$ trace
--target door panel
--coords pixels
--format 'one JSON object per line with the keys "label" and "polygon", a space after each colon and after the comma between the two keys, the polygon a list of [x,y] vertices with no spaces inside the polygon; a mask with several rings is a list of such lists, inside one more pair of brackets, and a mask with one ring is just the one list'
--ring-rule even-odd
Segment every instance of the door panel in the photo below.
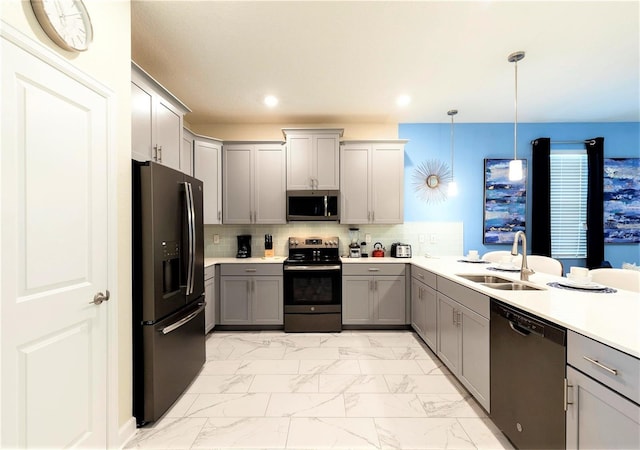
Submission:
{"label": "door panel", "polygon": [[110,118],[108,97],[97,87],[93,87],[76,72],[68,76],[65,61],[56,61],[56,68],[5,39],[3,34],[2,45],[1,173],[0,178],[2,226],[1,233],[1,303],[2,385],[2,438],[0,448],[31,447],[106,447],[107,399],[107,319],[109,303],[90,304],[95,294],[108,289],[108,201],[107,178]]}

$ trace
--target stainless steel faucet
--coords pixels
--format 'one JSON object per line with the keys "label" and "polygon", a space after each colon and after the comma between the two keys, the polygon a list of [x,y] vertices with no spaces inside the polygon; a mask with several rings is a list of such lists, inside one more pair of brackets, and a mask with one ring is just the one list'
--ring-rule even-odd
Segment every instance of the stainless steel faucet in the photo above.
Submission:
{"label": "stainless steel faucet", "polygon": [[520,279],[523,281],[528,281],[531,274],[536,273],[528,267],[527,262],[527,252],[526,248],[527,246],[525,233],[522,231],[517,231],[515,235],[511,253],[514,257],[518,255],[518,243],[520,236],[522,243],[522,259],[520,273]]}

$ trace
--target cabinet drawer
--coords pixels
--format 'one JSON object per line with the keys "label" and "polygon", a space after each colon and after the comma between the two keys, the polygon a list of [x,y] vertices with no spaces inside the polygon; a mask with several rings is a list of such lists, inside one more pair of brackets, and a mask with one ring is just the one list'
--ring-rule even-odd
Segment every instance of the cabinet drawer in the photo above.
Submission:
{"label": "cabinet drawer", "polygon": [[436,280],[437,276],[434,274],[424,269],[412,265],[411,269],[411,273],[412,277],[425,284],[435,289],[436,287]]}
{"label": "cabinet drawer", "polygon": [[221,264],[220,269],[220,276],[283,276],[283,264]]}
{"label": "cabinet drawer", "polygon": [[204,269],[204,279],[207,280],[213,278],[215,275],[215,265],[209,265],[211,266],[206,266]]}
{"label": "cabinet drawer", "polygon": [[[640,360],[632,356],[612,348],[599,342],[569,330],[567,340],[567,363],[635,402],[640,404]],[[616,370],[615,374],[606,369]],[[598,364],[605,366],[601,368]]]}
{"label": "cabinet drawer", "polygon": [[470,309],[486,318],[490,318],[490,301],[489,297],[459,284],[444,277],[437,276],[437,290],[442,293]]}
{"label": "cabinet drawer", "polygon": [[343,275],[365,275],[369,276],[382,275],[405,275],[405,264],[397,263],[378,264],[372,263],[373,264],[361,263],[348,263],[342,265],[342,269]]}

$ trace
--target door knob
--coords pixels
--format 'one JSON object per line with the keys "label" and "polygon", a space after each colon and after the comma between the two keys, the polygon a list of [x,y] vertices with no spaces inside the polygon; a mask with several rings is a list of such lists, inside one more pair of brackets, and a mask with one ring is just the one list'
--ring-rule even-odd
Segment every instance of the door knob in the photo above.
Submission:
{"label": "door knob", "polygon": [[109,290],[106,290],[106,295],[101,292],[99,292],[94,296],[93,301],[90,302],[90,304],[99,305],[104,301],[108,301],[110,297],[110,293]]}

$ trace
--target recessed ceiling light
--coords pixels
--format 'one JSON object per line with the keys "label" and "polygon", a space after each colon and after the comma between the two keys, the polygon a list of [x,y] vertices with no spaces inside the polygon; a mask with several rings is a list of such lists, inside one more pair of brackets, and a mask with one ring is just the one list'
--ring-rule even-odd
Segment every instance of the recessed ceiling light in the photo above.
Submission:
{"label": "recessed ceiling light", "polygon": [[411,101],[411,100],[410,96],[406,95],[401,95],[397,97],[396,102],[397,106],[404,107],[402,106],[407,106]]}
{"label": "recessed ceiling light", "polygon": [[275,96],[271,95],[267,95],[264,100],[265,105],[271,108],[276,106],[278,104],[279,100]]}

